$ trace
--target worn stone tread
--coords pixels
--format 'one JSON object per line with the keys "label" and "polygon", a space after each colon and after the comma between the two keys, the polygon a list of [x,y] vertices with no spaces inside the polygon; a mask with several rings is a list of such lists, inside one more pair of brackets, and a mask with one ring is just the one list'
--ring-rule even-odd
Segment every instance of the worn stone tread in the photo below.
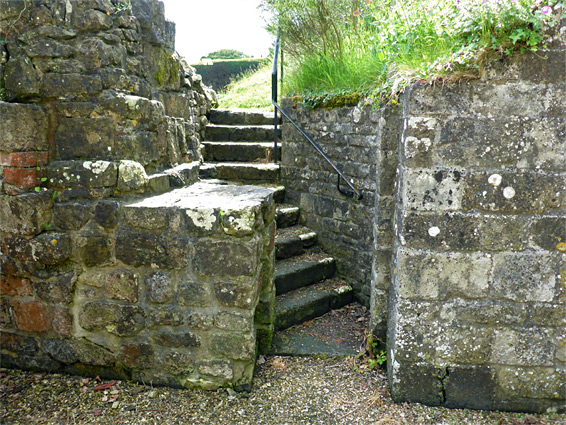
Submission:
{"label": "worn stone tread", "polygon": [[324,279],[328,279],[334,276],[336,269],[335,259],[323,253],[310,251],[303,255],[282,260],[277,261],[275,267],[275,277],[276,293],[280,295],[301,287],[307,286]]}
{"label": "worn stone tread", "polygon": [[[268,182],[274,183],[279,180],[280,172],[280,167],[278,164],[268,163],[249,163],[227,162],[213,162],[206,164],[206,167],[200,167],[205,169],[205,173],[209,171],[208,177],[212,177],[220,179],[240,181],[259,182],[265,183]],[[211,173],[210,172],[211,170],[215,170]]]}
{"label": "worn stone tread", "polygon": [[[267,125],[224,125],[210,124],[206,127],[205,134],[205,139],[209,141],[269,141],[273,140],[274,129],[273,126]],[[281,129],[278,127],[278,135],[281,136]]]}
{"label": "worn stone tread", "polygon": [[293,226],[297,224],[299,220],[300,212],[300,208],[293,205],[287,204],[277,204],[276,207],[276,217],[277,227],[280,229]]}
{"label": "worn stone tread", "polygon": [[266,111],[245,109],[238,110],[238,109],[214,109],[209,112],[209,121],[214,124],[229,125],[273,125],[274,113]]}
{"label": "worn stone tread", "polygon": [[[202,148],[203,157],[205,161],[232,161],[251,162],[258,161],[269,162],[273,160],[273,156],[274,147],[272,142],[246,142],[206,141],[201,144]],[[278,153],[281,154],[281,148],[278,146]]]}
{"label": "worn stone tread", "polygon": [[295,225],[295,226],[279,229],[276,236],[275,242],[276,258],[279,259],[283,259],[298,255],[302,255],[306,248],[313,246],[317,240],[317,234],[305,226]]}
{"label": "worn stone tread", "polygon": [[341,280],[330,279],[322,281],[310,286],[301,288],[276,297],[276,313],[275,326],[276,330],[284,329],[322,315],[333,309],[339,308],[351,302],[353,294],[353,288]]}

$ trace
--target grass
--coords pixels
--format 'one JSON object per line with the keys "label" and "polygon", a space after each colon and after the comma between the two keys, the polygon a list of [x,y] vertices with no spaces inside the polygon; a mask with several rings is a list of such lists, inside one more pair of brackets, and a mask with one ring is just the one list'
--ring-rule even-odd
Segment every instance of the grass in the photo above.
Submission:
{"label": "grass", "polygon": [[356,93],[379,100],[393,97],[414,81],[424,79],[429,81],[452,80],[477,77],[487,58],[494,55],[501,57],[517,52],[536,51],[544,46],[543,30],[554,25],[561,15],[566,16],[562,2],[554,0],[289,0],[266,0],[263,7],[273,13],[272,30],[280,30],[285,44],[284,48],[294,60],[286,78],[284,90],[287,94],[300,96],[315,106],[319,99]]}
{"label": "grass", "polygon": [[245,73],[240,77],[230,83],[226,89],[218,94],[219,104],[219,108],[232,109],[250,109],[272,110],[271,95],[271,64],[266,64],[257,70]]}

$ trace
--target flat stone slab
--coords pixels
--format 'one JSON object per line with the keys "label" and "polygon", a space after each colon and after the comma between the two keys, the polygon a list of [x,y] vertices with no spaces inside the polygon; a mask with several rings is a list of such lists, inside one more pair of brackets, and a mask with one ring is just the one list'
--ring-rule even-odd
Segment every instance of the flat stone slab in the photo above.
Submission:
{"label": "flat stone slab", "polygon": [[270,196],[275,192],[274,188],[249,185],[238,185],[224,184],[221,182],[199,182],[188,187],[178,189],[162,194],[145,198],[143,200],[132,202],[126,207],[153,208],[207,209],[239,210],[260,205]]}
{"label": "flat stone slab", "polygon": [[276,333],[273,340],[271,354],[298,356],[330,356],[343,357],[356,355],[364,344],[369,322],[369,312],[367,308],[358,304],[350,304],[340,309],[334,310],[318,318]]}

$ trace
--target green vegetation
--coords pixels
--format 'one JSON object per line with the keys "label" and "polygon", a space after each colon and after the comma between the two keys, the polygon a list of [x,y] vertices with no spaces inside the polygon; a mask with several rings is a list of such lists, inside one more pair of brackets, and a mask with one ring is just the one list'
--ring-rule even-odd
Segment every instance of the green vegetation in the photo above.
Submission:
{"label": "green vegetation", "polygon": [[281,33],[284,51],[292,58],[285,79],[284,92],[299,95],[311,106],[321,103],[321,98],[327,101],[332,97],[344,97],[354,93],[377,100],[394,97],[412,82],[420,80],[434,81],[458,80],[478,77],[480,69],[491,55],[505,56],[515,52],[536,51],[544,45],[543,30],[549,26],[554,26],[560,15],[566,16],[562,2],[554,0],[282,0],[263,0],[262,7],[273,16],[268,28],[273,34]]}
{"label": "green vegetation", "polygon": [[222,49],[217,51],[209,53],[208,55],[202,57],[201,60],[206,59],[214,60],[219,59],[240,59],[250,57],[239,51],[231,49]]}
{"label": "green vegetation", "polygon": [[257,69],[248,71],[241,75],[227,86],[225,91],[218,93],[219,103],[219,107],[228,109],[232,108],[245,108],[243,109],[255,108],[268,110],[272,109],[271,96],[271,64],[267,63]]}

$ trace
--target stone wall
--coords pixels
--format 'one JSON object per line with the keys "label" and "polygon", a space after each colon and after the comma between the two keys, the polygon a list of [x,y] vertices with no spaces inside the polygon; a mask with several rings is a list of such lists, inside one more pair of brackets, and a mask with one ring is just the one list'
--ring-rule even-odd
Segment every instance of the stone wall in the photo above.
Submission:
{"label": "stone wall", "polygon": [[[165,20],[162,2],[149,0],[120,1],[100,0],[0,0],[0,91],[0,180],[1,282],[0,311],[2,366],[138,379],[148,383],[214,388],[223,385],[245,388],[251,383],[256,351],[255,309],[261,292],[272,290],[274,214],[270,190],[241,189],[235,194],[226,187],[194,184],[198,179],[200,138],[206,124],[206,114],[215,100],[214,92],[202,85],[200,76],[174,53],[174,25]],[[268,330],[270,324],[258,323]]]}
{"label": "stone wall", "polygon": [[335,163],[364,190],[364,199],[360,204],[342,197],[336,190],[334,176],[310,146],[288,123],[283,126],[282,176],[291,200],[301,205],[303,220],[320,234],[323,243],[337,258],[339,272],[355,285],[359,299],[365,303],[371,293],[371,328],[379,337],[387,330],[389,380],[394,399],[444,406],[541,412],[566,410],[566,302],[566,165],[566,25],[564,20],[549,37],[549,50],[541,54],[494,61],[482,71],[482,80],[438,87],[417,84],[402,97],[402,114],[395,107],[373,110],[369,107],[332,110],[305,110],[286,100],[283,107],[321,145]]}
{"label": "stone wall", "polygon": [[[352,285],[357,299],[367,306],[372,305],[376,333],[385,339],[389,280],[389,264],[392,252],[392,227],[395,179],[398,158],[397,151],[399,108],[388,107],[374,110],[370,107],[349,107],[338,109],[310,109],[300,106],[288,98],[282,101],[283,108],[323,150],[338,168],[353,182],[363,195],[362,201],[353,200],[339,193],[336,188],[337,176],[330,166],[289,122],[283,122],[282,167],[282,181],[286,188],[286,199],[301,206],[301,220],[318,233],[319,240],[326,250],[337,258],[338,273]],[[341,186],[347,187],[343,181]]]}
{"label": "stone wall", "polygon": [[245,58],[241,59],[213,60],[206,63],[200,63],[192,65],[202,77],[205,84],[217,91],[225,90],[227,85],[233,80],[248,72],[252,72],[269,61],[264,58]]}
{"label": "stone wall", "polygon": [[545,61],[533,55],[508,64],[503,70],[486,70],[485,80],[437,89],[417,85],[405,98],[398,178],[394,251],[388,338],[389,374],[393,397],[399,401],[408,400],[452,407],[529,411],[566,410],[566,170],[566,29],[564,25],[560,39],[554,41]]}

